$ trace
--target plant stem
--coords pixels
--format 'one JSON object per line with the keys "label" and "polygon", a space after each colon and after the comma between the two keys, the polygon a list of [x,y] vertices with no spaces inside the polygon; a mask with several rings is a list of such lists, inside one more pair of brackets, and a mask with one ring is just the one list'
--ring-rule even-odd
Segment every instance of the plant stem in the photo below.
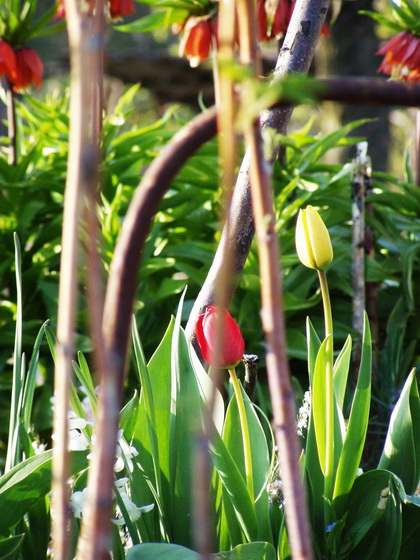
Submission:
{"label": "plant stem", "polygon": [[13,86],[7,79],[7,109],[8,131],[8,136],[10,141],[8,161],[10,165],[17,166],[17,143],[16,120],[16,113],[15,98],[15,94],[13,90]]}
{"label": "plant stem", "polygon": [[327,350],[326,373],[326,463],[324,477],[324,492],[327,499],[332,499],[334,484],[334,407],[333,366],[333,327],[331,305],[326,274],[324,270],[318,270],[318,274],[320,283],[324,310],[325,332],[325,337],[327,340],[326,352]]}
{"label": "plant stem", "polygon": [[232,381],[235,396],[238,408],[241,427],[244,451],[245,471],[247,488],[252,501],[254,500],[253,469],[252,462],[251,442],[250,439],[248,423],[241,385],[237,377],[235,369],[233,368],[228,370]]}

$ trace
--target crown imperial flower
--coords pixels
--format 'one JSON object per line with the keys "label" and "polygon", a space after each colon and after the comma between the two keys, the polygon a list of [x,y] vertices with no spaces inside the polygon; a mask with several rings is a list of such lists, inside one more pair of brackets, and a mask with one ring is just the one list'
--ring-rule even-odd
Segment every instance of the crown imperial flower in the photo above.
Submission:
{"label": "crown imperial flower", "polygon": [[333,253],[329,232],[318,212],[312,206],[308,206],[305,210],[300,210],[297,221],[296,230],[296,248],[298,256],[302,263],[309,268],[317,270],[324,270],[328,264],[332,261]]}
{"label": "crown imperial flower", "polygon": [[214,33],[214,27],[210,17],[202,17],[190,16],[183,27],[183,35],[179,47],[179,55],[181,58],[184,54],[189,61],[191,67],[196,67],[202,62],[208,58],[211,49],[212,37]]}
{"label": "crown imperial flower", "polygon": [[[214,306],[207,306],[203,315],[202,314],[197,318],[196,329],[197,340],[204,358],[211,366],[218,366],[228,369],[237,365],[242,359],[244,352],[244,341],[239,327],[228,311],[227,309]],[[222,342],[220,350],[219,362],[217,364],[215,353],[217,337],[217,329],[220,323],[223,332]]]}
{"label": "crown imperial flower", "polygon": [[13,84],[13,89],[16,91],[26,88],[31,82],[37,87],[41,86],[43,75],[43,64],[37,53],[31,47],[24,47],[14,51],[16,59],[16,74],[14,78],[9,81]]}
{"label": "crown imperial flower", "polygon": [[0,38],[0,78],[4,73],[7,79],[11,82],[16,78],[16,57],[14,52],[11,46],[6,42]]}
{"label": "crown imperial flower", "polygon": [[413,82],[420,80],[420,38],[406,30],[401,32],[395,36],[378,50],[376,54],[385,56],[377,72],[382,72],[396,79],[400,79]]}

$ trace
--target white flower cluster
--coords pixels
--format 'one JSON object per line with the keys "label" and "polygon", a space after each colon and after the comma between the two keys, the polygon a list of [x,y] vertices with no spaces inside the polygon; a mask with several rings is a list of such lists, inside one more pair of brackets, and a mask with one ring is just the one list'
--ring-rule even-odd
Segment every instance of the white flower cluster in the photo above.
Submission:
{"label": "white flower cluster", "polygon": [[299,408],[297,420],[297,434],[302,437],[304,437],[309,421],[311,405],[311,398],[310,391],[305,391],[301,407]]}
{"label": "white flower cluster", "polygon": [[[88,450],[95,442],[95,435],[92,435],[90,442],[86,434],[86,428],[93,425],[93,422],[77,416],[73,410],[68,413],[69,438],[69,450],[78,451]],[[151,511],[154,507],[153,503],[148,505],[139,507],[131,500],[130,494],[129,482],[128,478],[124,477],[115,481],[115,491],[119,502],[132,522],[138,520],[142,513]],[[123,435],[123,431],[119,429],[118,436],[118,441],[116,449],[116,459],[114,467],[114,471],[118,473],[126,469],[129,473],[133,472],[134,468],[133,458],[139,454],[136,448],[128,444]],[[80,519],[82,515],[87,493],[87,488],[80,491],[73,492],[70,499],[71,508],[75,517]],[[116,525],[121,526],[125,524],[124,514],[121,510],[120,506],[116,506],[116,518],[112,520]]]}
{"label": "white flower cluster", "polygon": [[[132,522],[136,521],[140,518],[141,514],[151,511],[154,507],[153,503],[148,505],[139,507],[130,498],[129,482],[128,478],[124,477],[115,481],[115,487],[119,498],[122,502],[125,509],[129,517]],[[80,519],[82,516],[84,506],[87,494],[87,487],[83,490],[74,492],[71,496],[70,501],[74,516]],[[119,526],[125,524],[124,516],[119,506],[116,507],[116,516],[113,520],[114,523]]]}

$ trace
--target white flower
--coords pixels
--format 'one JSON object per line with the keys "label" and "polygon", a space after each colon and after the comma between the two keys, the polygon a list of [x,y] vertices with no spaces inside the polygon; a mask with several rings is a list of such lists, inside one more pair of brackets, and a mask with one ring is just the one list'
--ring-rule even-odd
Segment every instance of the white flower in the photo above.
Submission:
{"label": "white flower", "polygon": [[87,487],[82,491],[77,491],[72,494],[70,498],[70,502],[73,513],[75,517],[80,519],[82,517],[82,513],[84,505],[86,499]]}
{"label": "white flower", "polygon": [[310,415],[311,399],[310,391],[305,391],[301,407],[299,409],[297,421],[297,433],[299,436],[303,436],[306,429],[308,425]]}
{"label": "white flower", "polygon": [[117,458],[114,467],[114,472],[121,472],[126,465],[130,472],[133,472],[134,468],[132,458],[138,455],[138,452],[136,448],[132,446],[129,446],[125,439],[124,439],[122,430],[118,430],[118,441],[116,453]]}
{"label": "white flower", "polygon": [[[82,430],[90,423],[84,419],[78,417],[74,411],[69,411],[68,414],[69,440],[69,450],[73,451],[82,451],[88,449],[90,445],[89,441],[85,435]],[[51,439],[55,440],[56,438],[55,434],[53,434]]]}
{"label": "white flower", "polygon": [[[129,517],[132,522],[136,521],[140,518],[141,514],[151,511],[154,507],[154,503],[143,506],[140,507],[133,503],[128,495],[127,490],[128,479],[124,477],[114,482],[116,487],[119,495],[123,503]],[[117,506],[116,510],[118,518],[113,519],[113,523],[120,526],[126,523],[123,515],[119,506]]]}

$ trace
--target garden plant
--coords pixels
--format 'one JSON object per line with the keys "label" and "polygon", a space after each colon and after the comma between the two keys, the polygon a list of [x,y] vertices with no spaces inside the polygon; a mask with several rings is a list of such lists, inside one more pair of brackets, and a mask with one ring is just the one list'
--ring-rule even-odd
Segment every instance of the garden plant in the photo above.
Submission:
{"label": "garden plant", "polygon": [[[420,97],[420,0],[383,0],[358,15],[376,22],[380,40],[377,78],[318,77],[312,67],[317,47],[328,39],[344,2],[324,0],[0,0],[0,93],[5,119],[0,145],[0,430],[0,559],[109,560],[289,560],[415,560],[420,542],[420,400],[418,380],[420,298],[416,280],[420,271],[420,139],[398,152],[400,174],[376,170],[369,159],[369,146],[358,130],[373,123],[369,117],[342,123],[327,131],[317,126],[317,112],[325,102],[400,107],[414,116]],[[207,65],[213,76],[216,105],[206,108],[202,99],[196,116],[173,104],[151,118],[138,110],[142,86],[126,86],[111,104],[105,67],[107,38],[112,31],[118,38],[147,33],[168,37],[191,66]],[[56,45],[65,37],[71,67],[64,84],[48,76],[37,45]],[[276,63],[263,78],[263,53],[276,53]],[[294,123],[295,108],[303,110],[304,119]]]}

